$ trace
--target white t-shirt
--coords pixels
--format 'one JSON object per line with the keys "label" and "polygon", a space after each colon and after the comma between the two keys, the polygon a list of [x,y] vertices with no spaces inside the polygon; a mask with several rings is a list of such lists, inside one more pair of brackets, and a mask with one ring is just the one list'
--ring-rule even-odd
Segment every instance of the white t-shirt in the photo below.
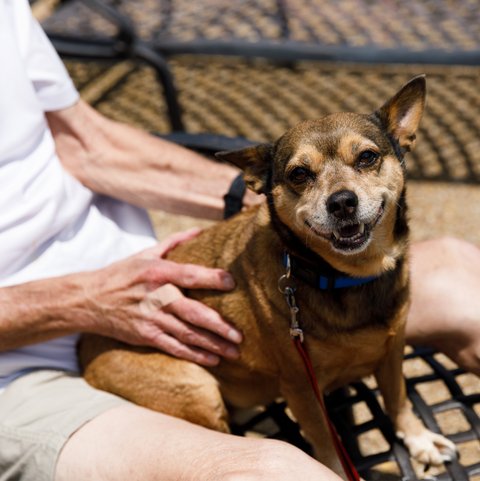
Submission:
{"label": "white t-shirt", "polygon": [[[63,169],[56,155],[54,142],[43,112],[62,109],[73,105],[80,98],[62,63],[38,23],[33,19],[27,0],[0,0],[0,286],[7,286],[44,278],[100,268],[154,244],[154,235],[146,212],[121,202],[93,194]],[[77,336],[68,336],[47,342],[0,353],[0,388],[23,372],[37,368],[77,369],[75,350]]]}

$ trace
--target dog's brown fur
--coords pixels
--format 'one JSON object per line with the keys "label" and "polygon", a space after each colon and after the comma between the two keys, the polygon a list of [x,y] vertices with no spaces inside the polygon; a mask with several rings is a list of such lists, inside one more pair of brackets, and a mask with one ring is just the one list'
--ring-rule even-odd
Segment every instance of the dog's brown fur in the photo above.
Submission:
{"label": "dog's brown fur", "polygon": [[[375,280],[358,287],[330,290],[319,290],[296,278],[296,300],[300,310],[299,317],[321,390],[326,391],[375,372],[389,414],[412,454],[424,462],[440,463],[440,448],[452,448],[450,442],[427,431],[412,413],[406,399],[401,367],[404,343],[404,328],[408,307],[408,266],[407,253],[408,231],[406,216],[403,153],[412,147],[424,106],[425,82],[424,77],[416,77],[372,116],[346,113],[330,115],[320,120],[304,122],[290,130],[274,144],[263,145],[220,155],[243,169],[247,185],[254,191],[267,194],[267,202],[205,231],[195,239],[176,248],[168,257],[174,260],[224,268],[232,273],[238,285],[229,293],[192,291],[187,294],[218,310],[223,317],[243,331],[245,340],[238,361],[222,360],[218,367],[208,369],[144,348],[134,348],[106,338],[89,337],[82,344],[81,354],[86,379],[95,386],[118,394],[137,403],[217,430],[229,431],[224,400],[233,406],[244,407],[267,403],[282,395],[314,447],[317,458],[343,476],[320,409],[305,375],[302,362],[289,337],[290,314],[284,297],[277,288],[278,280],[285,272],[282,260],[285,250],[323,271],[327,269],[357,277],[380,276]],[[371,229],[369,244],[350,249],[340,242],[336,247],[332,232],[353,219]],[[347,206],[339,218],[326,208],[335,193],[353,191],[358,198],[358,207]]]}

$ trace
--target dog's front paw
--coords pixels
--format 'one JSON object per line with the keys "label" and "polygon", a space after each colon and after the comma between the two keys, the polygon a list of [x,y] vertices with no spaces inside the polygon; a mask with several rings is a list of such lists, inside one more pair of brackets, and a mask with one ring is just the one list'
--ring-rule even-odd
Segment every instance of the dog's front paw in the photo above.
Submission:
{"label": "dog's front paw", "polygon": [[397,432],[397,436],[402,439],[410,454],[414,459],[423,464],[427,465],[439,465],[445,462],[451,461],[457,457],[457,450],[454,443],[442,435],[434,433],[424,428],[419,434],[407,435],[401,432]]}

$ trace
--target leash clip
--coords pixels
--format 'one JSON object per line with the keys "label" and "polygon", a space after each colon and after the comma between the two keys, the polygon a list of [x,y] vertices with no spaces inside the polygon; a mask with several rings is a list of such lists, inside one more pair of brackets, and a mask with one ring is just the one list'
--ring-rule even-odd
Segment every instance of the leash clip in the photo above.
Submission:
{"label": "leash clip", "polygon": [[303,331],[300,327],[297,317],[299,311],[294,294],[294,288],[287,286],[284,292],[285,298],[290,310],[291,319],[289,332],[291,337],[295,339],[298,338],[302,344],[304,340],[304,335]]}
{"label": "leash clip", "polygon": [[286,267],[286,273],[279,278],[278,283],[278,288],[281,293],[284,294],[286,301],[290,311],[290,315],[291,319],[289,332],[291,337],[294,339],[298,338],[303,344],[304,338],[303,330],[300,327],[297,317],[299,309],[296,303],[295,294],[296,286],[291,277],[291,262],[289,254],[285,253]]}

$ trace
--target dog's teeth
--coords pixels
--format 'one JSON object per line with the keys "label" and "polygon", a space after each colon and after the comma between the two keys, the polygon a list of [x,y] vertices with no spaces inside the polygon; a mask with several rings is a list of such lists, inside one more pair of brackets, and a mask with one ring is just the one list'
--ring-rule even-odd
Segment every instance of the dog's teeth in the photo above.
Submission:
{"label": "dog's teeth", "polygon": [[362,234],[364,233],[365,229],[365,225],[366,224],[363,223],[359,224],[359,233]]}
{"label": "dog's teeth", "polygon": [[333,234],[334,236],[337,240],[341,238],[340,234],[337,230],[333,230]]}

